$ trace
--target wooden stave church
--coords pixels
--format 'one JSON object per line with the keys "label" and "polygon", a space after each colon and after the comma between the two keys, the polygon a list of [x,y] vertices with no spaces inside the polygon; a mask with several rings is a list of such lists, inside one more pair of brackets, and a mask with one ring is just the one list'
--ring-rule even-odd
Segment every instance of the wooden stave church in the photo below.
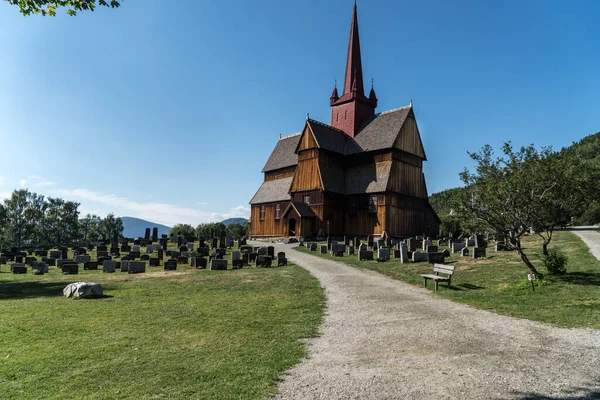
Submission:
{"label": "wooden stave church", "polygon": [[429,203],[422,165],[427,159],[420,136],[412,104],[392,110],[376,114],[377,99],[373,86],[367,98],[364,93],[364,88],[358,28],[357,6],[354,2],[343,94],[339,96],[336,85],[330,98],[331,125],[307,118],[302,132],[279,139],[263,170],[264,182],[251,200],[250,238],[282,237],[365,236],[386,234],[393,237],[408,237],[417,235],[434,236],[439,232],[440,219]]}

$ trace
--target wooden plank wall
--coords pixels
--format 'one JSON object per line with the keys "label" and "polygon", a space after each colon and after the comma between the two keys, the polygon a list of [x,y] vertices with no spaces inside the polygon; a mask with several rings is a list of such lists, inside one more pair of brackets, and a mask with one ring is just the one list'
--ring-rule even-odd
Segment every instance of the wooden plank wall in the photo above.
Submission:
{"label": "wooden plank wall", "polygon": [[318,189],[322,189],[321,179],[320,179],[318,151],[314,151],[315,156],[310,157],[301,153],[299,155],[299,159],[298,164],[291,187],[290,191],[302,191]]}
{"label": "wooden plank wall", "polygon": [[413,116],[408,116],[402,128],[394,146],[399,149],[415,155],[424,159],[425,159],[425,152],[421,142],[420,136],[416,121]]}
{"label": "wooden plank wall", "polygon": [[427,198],[426,188],[424,184],[423,176],[421,168],[407,163],[395,160],[392,164],[390,179],[387,190],[407,195],[422,198]]}
{"label": "wooden plank wall", "polygon": [[317,143],[315,139],[313,134],[308,125],[306,125],[299,142],[298,147],[298,151],[300,151],[310,149],[317,148]]}
{"label": "wooden plank wall", "polygon": [[361,235],[382,234],[386,227],[386,198],[385,194],[378,194],[378,202],[377,213],[369,213],[368,209],[369,195],[362,195],[348,196],[347,201],[347,210],[350,210],[351,205],[354,201],[356,205],[356,215],[349,212],[345,212],[345,234],[352,235]]}
{"label": "wooden plank wall", "polygon": [[[287,224],[284,218],[275,219],[276,202],[272,204],[266,204],[265,219],[261,221],[260,216],[260,205],[253,205],[251,208],[251,228],[250,237],[268,237],[287,236]],[[281,202],[280,205],[281,215],[290,203],[288,202]]]}
{"label": "wooden plank wall", "polygon": [[265,172],[265,181],[270,181],[285,178],[293,177],[296,169],[296,166],[292,166],[290,167],[284,168],[277,170],[273,171]]}

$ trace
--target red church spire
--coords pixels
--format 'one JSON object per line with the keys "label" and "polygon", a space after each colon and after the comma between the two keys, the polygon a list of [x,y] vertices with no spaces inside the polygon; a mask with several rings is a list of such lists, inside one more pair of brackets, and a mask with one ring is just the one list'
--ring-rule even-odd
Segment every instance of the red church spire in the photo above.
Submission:
{"label": "red church spire", "polygon": [[363,75],[361,57],[359,34],[358,28],[357,5],[355,0],[353,9],[352,22],[351,26],[346,69],[343,95],[350,94],[354,97],[364,97],[364,92]]}
{"label": "red church spire", "polygon": [[343,131],[348,135],[353,137],[359,133],[360,128],[364,121],[370,118],[374,115],[377,104],[377,98],[373,88],[368,98],[365,96],[358,26],[357,5],[355,0],[353,10],[349,41],[343,93],[339,99],[336,89],[330,98],[330,104],[332,108],[331,115],[331,125]]}

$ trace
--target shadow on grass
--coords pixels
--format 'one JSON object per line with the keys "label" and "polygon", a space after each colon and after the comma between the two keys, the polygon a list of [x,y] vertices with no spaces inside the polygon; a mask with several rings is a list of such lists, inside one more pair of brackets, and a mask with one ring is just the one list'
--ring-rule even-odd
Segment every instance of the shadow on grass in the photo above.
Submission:
{"label": "shadow on grass", "polygon": [[516,397],[514,398],[521,400],[554,400],[558,399],[573,400],[585,400],[600,399],[600,382],[587,385],[580,387],[574,387],[559,396],[552,396],[529,392],[530,393],[515,392]]}
{"label": "shadow on grass", "polygon": [[550,280],[562,283],[565,283],[577,285],[581,285],[600,286],[600,273],[582,272],[572,272],[562,275],[546,275]]}
{"label": "shadow on grass", "polygon": [[62,296],[64,287],[69,283],[61,282],[12,282],[8,283],[0,283],[0,300],[17,299],[44,297],[51,297]]}
{"label": "shadow on grass", "polygon": [[478,290],[485,289],[485,287],[483,287],[466,283],[462,284],[457,285],[466,289],[473,290]]}

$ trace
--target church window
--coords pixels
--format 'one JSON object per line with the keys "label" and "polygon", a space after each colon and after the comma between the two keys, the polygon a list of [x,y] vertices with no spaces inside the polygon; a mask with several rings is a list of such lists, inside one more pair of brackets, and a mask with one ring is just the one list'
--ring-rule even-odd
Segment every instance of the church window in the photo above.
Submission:
{"label": "church window", "polygon": [[262,205],[264,206],[261,206],[260,211],[260,221],[265,220],[266,206]]}
{"label": "church window", "polygon": [[377,213],[377,195],[371,195],[369,198],[369,204],[368,209],[369,213]]}
{"label": "church window", "polygon": [[338,111],[336,118],[336,122],[339,122],[339,113]]}
{"label": "church window", "polygon": [[304,203],[306,204],[310,204],[310,195],[305,195],[304,198]]}
{"label": "church window", "polygon": [[343,118],[347,119],[347,110],[345,110],[345,117]]}
{"label": "church window", "polygon": [[280,207],[280,203],[278,203],[276,204],[275,213],[275,219],[280,219],[280,211],[281,211]]}

